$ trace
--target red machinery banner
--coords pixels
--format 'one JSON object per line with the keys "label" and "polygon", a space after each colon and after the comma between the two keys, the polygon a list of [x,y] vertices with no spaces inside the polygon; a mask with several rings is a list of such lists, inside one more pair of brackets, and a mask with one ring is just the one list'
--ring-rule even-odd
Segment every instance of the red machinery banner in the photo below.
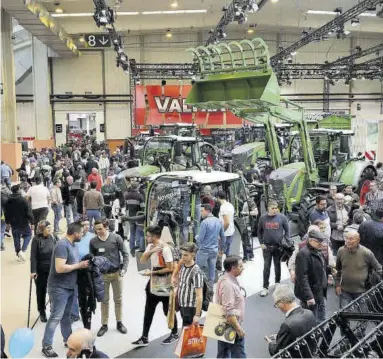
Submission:
{"label": "red machinery banner", "polygon": [[211,110],[198,110],[194,107],[187,105],[185,100],[192,87],[191,85],[167,85],[163,86],[159,85],[138,85],[136,88],[136,124],[140,129],[144,129],[151,125],[157,126],[167,123],[193,123],[197,125],[201,128],[219,128],[224,126],[227,128],[237,128],[243,126],[244,120],[223,109],[221,111]]}

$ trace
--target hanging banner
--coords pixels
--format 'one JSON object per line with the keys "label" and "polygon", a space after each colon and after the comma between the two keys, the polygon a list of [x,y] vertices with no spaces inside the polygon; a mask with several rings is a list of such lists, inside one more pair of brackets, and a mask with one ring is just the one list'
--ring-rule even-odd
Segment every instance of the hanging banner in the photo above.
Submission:
{"label": "hanging banner", "polygon": [[201,128],[213,128],[228,127],[237,128],[242,126],[244,121],[224,109],[218,110],[198,110],[194,107],[186,104],[186,99],[192,87],[191,85],[168,85],[164,86],[158,85],[150,85],[144,86],[140,85],[136,87],[136,124],[142,128],[146,128],[151,125],[156,126],[167,123],[194,123]]}

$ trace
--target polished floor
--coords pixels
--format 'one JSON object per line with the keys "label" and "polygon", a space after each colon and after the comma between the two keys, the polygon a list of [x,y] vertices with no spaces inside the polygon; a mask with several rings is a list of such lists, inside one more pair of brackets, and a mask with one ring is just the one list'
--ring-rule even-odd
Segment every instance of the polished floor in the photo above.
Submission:
{"label": "polished floor", "polygon": [[[116,329],[116,324],[114,320],[114,312],[113,301],[111,298],[109,330],[102,338],[97,338],[96,345],[111,357],[116,357],[128,352],[132,349],[131,342],[139,338],[141,334],[145,301],[144,289],[147,279],[138,274],[135,257],[131,259],[127,273],[124,278],[124,293],[123,297],[124,323],[129,331],[126,335],[120,334]],[[23,263],[17,262],[13,247],[12,239],[5,239],[6,251],[1,252],[1,320],[7,339],[15,329],[27,326],[30,263],[29,265],[29,249],[27,255],[27,261]],[[245,263],[245,270],[240,279],[241,284],[246,290],[248,298],[249,297],[260,291],[262,284],[262,275],[263,261],[260,249],[255,249],[255,261]],[[150,340],[154,342],[168,333],[166,321],[161,308],[157,308],[156,313],[150,333]],[[27,357],[34,358],[42,357],[41,350],[41,341],[44,330],[44,324],[37,321],[36,325],[33,330],[35,335],[35,347]],[[268,315],[272,317],[276,324],[280,322],[281,315],[273,308],[271,295],[262,299],[264,305],[260,306],[259,311],[263,313],[266,307]],[[65,356],[65,349],[60,329],[58,327],[54,339],[54,348],[61,358]],[[37,319],[35,288],[33,283],[32,291],[31,312],[31,325]],[[92,330],[97,331],[100,326],[100,304],[98,306],[92,320]],[[249,318],[249,325],[254,325],[254,328],[263,326],[264,322],[255,322]],[[288,279],[287,267],[283,263],[282,272],[282,279]],[[252,304],[253,299],[246,299],[250,306],[254,308],[249,312],[258,311],[257,307]],[[143,356],[136,350],[128,356]],[[81,322],[75,322],[72,328],[82,327]],[[65,220],[61,220],[61,228],[65,229]],[[161,352],[154,355],[162,357],[165,352]],[[272,285],[274,273],[272,269],[271,280]],[[153,357],[155,352],[151,351],[149,357]],[[6,352],[9,347],[6,343]],[[165,353],[169,353],[169,348]]]}

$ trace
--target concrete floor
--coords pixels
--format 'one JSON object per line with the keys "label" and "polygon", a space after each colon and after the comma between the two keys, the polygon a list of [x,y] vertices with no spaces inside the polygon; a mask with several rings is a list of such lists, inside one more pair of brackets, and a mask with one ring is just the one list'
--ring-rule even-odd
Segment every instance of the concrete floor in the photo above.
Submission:
{"label": "concrete floor", "polygon": [[[5,333],[7,342],[13,330],[27,326],[30,263],[29,258],[30,247],[28,250],[26,262],[22,263],[17,262],[13,247],[13,240],[8,238],[5,241],[6,251],[1,252],[1,320]],[[109,331],[101,338],[97,338],[96,344],[98,348],[113,357],[123,354],[131,350],[131,342],[139,338],[141,334],[145,301],[144,289],[148,278],[143,277],[138,274],[135,258],[130,258],[128,271],[124,278],[124,323],[129,331],[127,335],[119,334],[115,328],[113,300],[111,298]],[[256,248],[254,261],[245,264],[245,270],[240,279],[241,284],[246,290],[248,297],[260,291],[262,287],[262,278],[263,260],[261,250]],[[153,323],[150,333],[150,340],[155,340],[165,335],[169,332],[167,328],[166,320],[162,312],[162,308],[158,308]],[[41,342],[45,325],[38,321],[34,329],[35,339],[35,347],[27,357],[34,358],[41,358]],[[65,350],[59,327],[55,333],[54,348],[61,357],[65,356]],[[32,291],[31,312],[31,326],[35,321],[38,315],[36,307],[35,287],[33,283]],[[99,303],[92,321],[92,330],[97,331],[100,326],[100,306]],[[283,263],[282,268],[282,280],[289,279],[287,267]],[[65,230],[65,219],[60,222],[61,230]],[[81,321],[73,324],[74,329],[82,326]],[[271,286],[274,281],[274,274],[272,269],[271,278]],[[273,302],[270,295],[265,301]],[[47,219],[52,220],[52,212]],[[6,344],[6,352],[8,352],[8,344]]]}

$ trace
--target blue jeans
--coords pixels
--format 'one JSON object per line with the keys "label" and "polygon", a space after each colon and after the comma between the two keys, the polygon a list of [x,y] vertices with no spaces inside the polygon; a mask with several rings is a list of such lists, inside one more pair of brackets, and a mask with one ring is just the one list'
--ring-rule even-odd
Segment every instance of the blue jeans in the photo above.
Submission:
{"label": "blue jeans", "polygon": [[[339,306],[341,310],[343,308],[354,300],[361,296],[364,293],[354,293],[346,292],[342,290],[340,295],[339,298]],[[365,335],[367,326],[367,322],[361,322],[355,322],[358,323],[360,329],[357,331],[355,333],[358,339],[362,339]],[[358,305],[354,306],[357,307],[352,311],[355,312],[369,312],[368,307],[364,302],[359,301]],[[341,328],[341,335],[345,335],[344,331]],[[349,323],[351,328],[353,329],[353,322]],[[350,307],[347,311],[351,311]]]}
{"label": "blue jeans", "polygon": [[101,211],[99,210],[88,209],[90,210],[86,210],[86,214],[88,218],[90,225],[90,231],[93,231],[93,219],[96,220],[101,218]]}
{"label": "blue jeans", "polygon": [[54,232],[58,232],[59,230],[59,223],[62,217],[62,211],[63,207],[62,204],[54,204],[52,205],[52,209],[54,212]]}
{"label": "blue jeans", "polygon": [[68,227],[72,222],[73,224],[73,213],[72,204],[68,204],[70,205],[64,205],[65,212],[65,216],[67,224]]}
{"label": "blue jeans", "polygon": [[196,258],[196,262],[199,267],[205,272],[210,282],[213,283],[215,282],[215,273],[217,257],[217,254],[218,253],[201,249],[197,252]]}
{"label": "blue jeans", "polygon": [[231,245],[233,240],[234,235],[230,235],[232,236],[225,236],[225,242],[223,247],[223,251],[226,256],[229,256],[230,254]]}
{"label": "blue jeans", "polygon": [[144,239],[144,233],[142,227],[138,225],[134,222],[130,222],[129,224],[130,228],[130,235],[129,239],[130,249],[133,250],[138,247],[140,250],[145,250]]}
{"label": "blue jeans", "polygon": [[79,309],[78,294],[78,288],[77,285],[74,292],[74,296],[72,310],[71,314],[76,317],[79,317],[80,315]]}
{"label": "blue jeans", "polygon": [[238,336],[237,336],[233,344],[227,343],[222,341],[218,341],[217,359],[218,358],[246,358],[245,345],[245,338],[238,338]]}
{"label": "blue jeans", "polygon": [[1,245],[3,245],[3,243],[5,235],[6,224],[4,220],[1,220]]}
{"label": "blue jeans", "polygon": [[45,328],[44,336],[42,342],[43,347],[52,345],[55,331],[59,323],[60,323],[62,335],[65,343],[68,339],[72,333],[70,316],[72,309],[74,297],[74,290],[67,289],[63,288],[52,287],[48,287],[48,291],[51,303],[51,313]]}
{"label": "blue jeans", "polygon": [[[32,234],[30,227],[28,225],[24,228],[12,228],[12,235],[13,237],[16,254],[18,254],[21,250],[25,252],[27,250]],[[23,238],[23,244],[21,249],[21,247],[21,238]]]}
{"label": "blue jeans", "polygon": [[326,318],[326,300],[323,296],[322,298],[315,298],[316,305],[308,307],[306,302],[301,303],[303,308],[311,310],[314,314],[316,318],[317,324],[319,324],[323,322]]}

